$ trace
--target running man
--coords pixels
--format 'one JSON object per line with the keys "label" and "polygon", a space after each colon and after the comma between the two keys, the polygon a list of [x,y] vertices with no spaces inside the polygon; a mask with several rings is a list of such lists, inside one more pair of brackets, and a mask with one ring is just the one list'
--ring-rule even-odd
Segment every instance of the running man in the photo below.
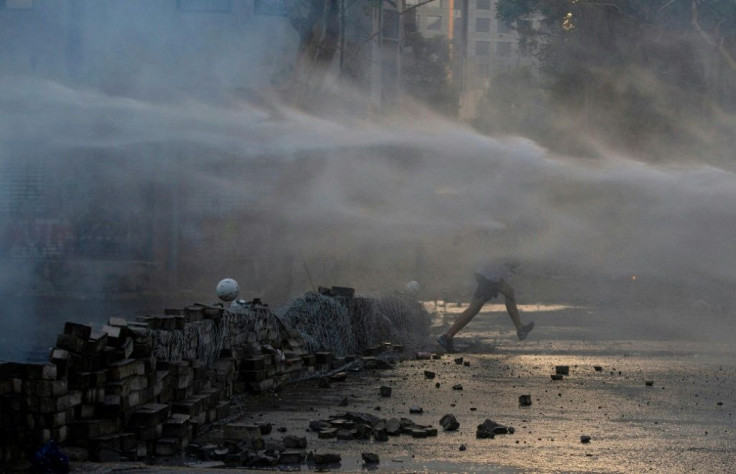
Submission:
{"label": "running man", "polygon": [[518,264],[510,263],[496,264],[484,261],[477,269],[474,275],[478,284],[470,304],[458,317],[448,331],[436,340],[447,352],[454,352],[453,337],[463,328],[478,314],[485,303],[501,294],[503,294],[507,311],[517,330],[517,336],[520,341],[525,339],[534,326],[533,322],[523,325],[521,321],[514,296],[514,290],[506,281]]}

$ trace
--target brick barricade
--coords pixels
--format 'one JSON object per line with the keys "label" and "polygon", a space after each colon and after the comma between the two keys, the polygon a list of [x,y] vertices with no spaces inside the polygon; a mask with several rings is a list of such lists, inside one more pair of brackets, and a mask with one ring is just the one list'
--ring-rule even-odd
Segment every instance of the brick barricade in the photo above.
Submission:
{"label": "brick barricade", "polygon": [[[239,301],[227,309],[220,306],[194,305],[180,309],[166,309],[162,315],[143,315],[134,321],[113,317],[100,329],[72,322],[66,323],[51,352],[49,364],[0,362],[0,463],[28,458],[46,442],[53,440],[67,447],[73,446],[86,449],[92,461],[136,460],[149,456],[178,454],[206,425],[230,416],[230,398],[237,393],[266,391],[314,373],[335,369],[356,358],[348,354],[317,350],[311,354],[301,332],[289,326],[289,319],[275,314],[265,305]],[[349,324],[345,328],[367,357],[387,349],[371,340],[381,334],[369,318],[376,307],[382,310],[381,320],[391,320],[399,331],[413,308],[393,302],[384,309],[368,298],[329,296],[332,306],[339,306]],[[315,297],[306,298],[294,314],[311,315],[324,306],[326,296],[320,296],[312,309],[304,306]],[[367,332],[368,326],[373,337],[363,340],[355,335]],[[417,325],[412,325],[412,333],[418,332]]]}
{"label": "brick barricade", "polygon": [[169,455],[179,453],[203,426],[229,416],[229,400],[236,392],[265,390],[313,371],[314,367],[302,362],[301,357],[309,355],[298,331],[290,330],[279,322],[268,307],[245,303],[227,310],[217,306],[193,305],[183,309],[168,309],[160,316],[142,316],[133,321],[112,317],[99,331],[87,325],[67,322],[51,352],[49,364],[0,362],[0,463],[26,459],[43,444],[51,440],[63,445],[84,447],[94,461],[133,460],[152,455]]}

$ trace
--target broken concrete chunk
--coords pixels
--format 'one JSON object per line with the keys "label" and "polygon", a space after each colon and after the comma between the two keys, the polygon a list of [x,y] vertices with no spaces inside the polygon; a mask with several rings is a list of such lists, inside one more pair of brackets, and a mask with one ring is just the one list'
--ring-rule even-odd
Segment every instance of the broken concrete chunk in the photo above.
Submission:
{"label": "broken concrete chunk", "polygon": [[556,381],[563,380],[564,376],[561,374],[551,374],[551,379]]}
{"label": "broken concrete chunk", "polygon": [[288,449],[305,449],[307,446],[307,441],[306,437],[301,437],[290,435],[283,438],[283,442],[284,446]]}
{"label": "broken concrete chunk", "polygon": [[425,370],[424,373],[425,378],[430,379],[434,379],[435,377],[435,372],[427,370]]}
{"label": "broken concrete chunk", "polygon": [[395,418],[391,418],[386,421],[386,431],[389,435],[394,436],[400,434],[401,428],[401,423],[399,419]]}
{"label": "broken concrete chunk", "polygon": [[225,425],[223,438],[227,440],[234,440],[241,441],[239,440],[251,441],[261,439],[261,433],[259,425],[240,423],[233,423],[231,424]]}
{"label": "broken concrete chunk", "polygon": [[459,358],[455,358],[454,361],[457,365],[462,365],[464,360],[464,358],[462,357],[457,357]]}
{"label": "broken concrete chunk", "polygon": [[336,428],[330,428],[324,430],[318,431],[318,438],[321,439],[331,439],[336,437],[337,435],[338,429]]}
{"label": "broken concrete chunk", "polygon": [[445,431],[454,431],[458,429],[460,425],[454,415],[450,414],[445,414],[440,420],[440,424]]}
{"label": "broken concrete chunk", "polygon": [[314,453],[313,457],[313,461],[317,464],[337,464],[341,462],[341,455],[336,453]]}
{"label": "broken concrete chunk", "polygon": [[555,367],[555,373],[558,374],[565,375],[569,375],[569,366],[563,365],[559,365]]}
{"label": "broken concrete chunk", "polygon": [[388,441],[388,434],[385,429],[374,429],[372,435],[373,433],[373,438],[375,441],[379,441],[383,442]]}
{"label": "broken concrete chunk", "polygon": [[281,464],[299,464],[303,462],[306,457],[306,453],[302,451],[291,451],[287,450],[279,454],[278,462]]}
{"label": "broken concrete chunk", "polygon": [[648,381],[645,381],[645,385],[648,386],[653,386],[654,382],[655,381],[650,380],[646,380]]}
{"label": "broken concrete chunk", "polygon": [[456,384],[451,388],[454,390],[463,390],[463,386],[460,384]]}
{"label": "broken concrete chunk", "polygon": [[520,395],[519,398],[519,404],[522,406],[528,406],[532,405],[532,402],[531,395]]}
{"label": "broken concrete chunk", "polygon": [[380,461],[379,457],[377,454],[368,452],[363,452],[361,455],[363,461],[368,464],[378,464]]}
{"label": "broken concrete chunk", "polygon": [[494,438],[496,434],[509,434],[509,428],[503,425],[501,425],[487,418],[481,425],[478,425],[476,433],[476,437],[481,439],[486,438]]}
{"label": "broken concrete chunk", "polygon": [[594,366],[594,370],[597,372],[599,372],[603,370],[602,366]]}
{"label": "broken concrete chunk", "polygon": [[410,406],[409,412],[412,414],[421,414],[423,413],[423,409],[420,407],[416,406],[412,406],[411,408]]}
{"label": "broken concrete chunk", "polygon": [[341,382],[346,380],[347,378],[347,373],[343,371],[335,374],[331,376],[331,380],[335,382]]}
{"label": "broken concrete chunk", "polygon": [[581,443],[589,443],[591,440],[591,436],[585,435],[583,435],[580,437]]}

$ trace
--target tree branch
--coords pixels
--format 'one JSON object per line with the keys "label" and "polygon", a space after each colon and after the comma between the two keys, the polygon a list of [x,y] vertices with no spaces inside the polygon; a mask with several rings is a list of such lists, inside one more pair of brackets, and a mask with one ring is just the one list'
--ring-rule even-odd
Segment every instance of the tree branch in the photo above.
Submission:
{"label": "tree branch", "polygon": [[734,70],[736,70],[736,60],[730,52],[724,46],[725,39],[721,38],[720,44],[707,32],[699,24],[698,12],[696,0],[692,0],[692,12],[691,23],[695,29],[706,42],[708,44],[716,48],[729,66]]}

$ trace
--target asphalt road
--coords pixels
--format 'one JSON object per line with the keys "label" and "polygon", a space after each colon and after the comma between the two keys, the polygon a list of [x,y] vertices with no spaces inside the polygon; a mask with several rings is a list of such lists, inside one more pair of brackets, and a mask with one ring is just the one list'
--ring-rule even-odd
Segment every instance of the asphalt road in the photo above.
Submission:
{"label": "asphalt road", "polygon": [[[270,422],[275,430],[264,438],[275,442],[287,435],[306,436],[309,451],[341,454],[342,462],[330,467],[329,471],[443,472],[732,472],[736,463],[736,422],[734,417],[736,366],[733,341],[712,342],[696,334],[674,337],[660,333],[648,335],[636,317],[615,320],[617,312],[580,308],[564,308],[553,311],[525,311],[522,318],[536,320],[536,327],[526,341],[518,342],[506,315],[498,311],[482,313],[455,339],[461,352],[434,360],[405,359],[392,369],[349,372],[347,380],[321,389],[313,379],[289,386],[278,394],[245,398],[242,422]],[[400,417],[440,428],[437,437],[415,438],[403,434],[386,442],[322,439],[308,429],[309,422],[347,411],[366,412],[383,418]],[[184,457],[166,461],[181,466],[159,467],[136,465],[78,465],[79,469],[100,472],[122,469],[149,472],[179,472],[197,467]],[[487,419],[515,428],[515,432],[490,439],[476,439],[476,426]],[[461,426],[456,432],[444,432],[438,421],[448,413],[455,415]],[[434,333],[439,333],[455,316],[450,308],[435,321]],[[378,465],[367,467],[361,461],[361,452],[373,452],[381,458]],[[569,366],[569,375],[556,382],[550,376],[558,365]],[[197,442],[219,442],[223,432],[214,429]],[[383,399],[379,393],[380,385],[392,386],[392,397]],[[531,395],[532,406],[519,406],[519,395]],[[427,341],[426,349],[441,351],[433,341]],[[410,407],[422,407],[423,414],[410,414]],[[425,378],[424,370],[435,371],[435,379]],[[590,441],[584,444],[580,437],[589,435]],[[303,464],[295,470],[313,470]],[[456,364],[457,357],[470,364]],[[348,406],[338,405],[346,397]]]}

